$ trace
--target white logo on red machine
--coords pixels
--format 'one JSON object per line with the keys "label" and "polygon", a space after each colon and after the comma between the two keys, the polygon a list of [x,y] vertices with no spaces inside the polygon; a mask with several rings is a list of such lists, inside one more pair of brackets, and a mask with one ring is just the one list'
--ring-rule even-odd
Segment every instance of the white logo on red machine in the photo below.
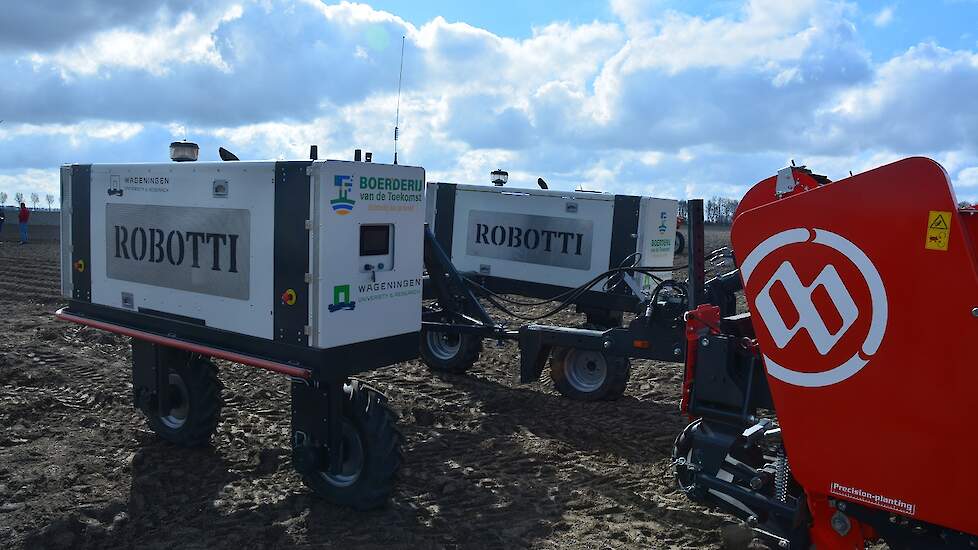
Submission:
{"label": "white logo on red machine", "polygon": [[768,374],[784,382],[801,387],[821,387],[839,383],[858,373],[878,350],[885,332],[888,311],[886,292],[877,268],[861,249],[844,237],[826,230],[797,228],[780,232],[761,242],[747,257],[740,268],[746,289],[755,296],[754,306],[775,347],[762,346]]}

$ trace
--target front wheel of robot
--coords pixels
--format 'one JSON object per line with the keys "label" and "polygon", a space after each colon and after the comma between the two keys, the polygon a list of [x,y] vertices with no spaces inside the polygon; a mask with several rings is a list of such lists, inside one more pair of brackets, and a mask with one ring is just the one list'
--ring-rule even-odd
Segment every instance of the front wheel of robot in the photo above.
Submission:
{"label": "front wheel of robot", "polygon": [[356,380],[350,380],[343,387],[344,398],[341,409],[340,463],[339,470],[330,472],[328,467],[331,450],[323,446],[313,450],[316,456],[316,466],[302,475],[305,484],[317,495],[333,503],[359,510],[373,509],[385,505],[393,490],[396,475],[403,461],[402,450],[403,437],[396,427],[393,414],[387,404],[384,396]]}

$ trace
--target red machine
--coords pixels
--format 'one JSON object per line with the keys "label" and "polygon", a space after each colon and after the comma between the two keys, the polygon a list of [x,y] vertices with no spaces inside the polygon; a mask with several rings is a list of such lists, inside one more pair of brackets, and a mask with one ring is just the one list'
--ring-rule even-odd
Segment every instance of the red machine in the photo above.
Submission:
{"label": "red machine", "polygon": [[973,502],[978,491],[978,439],[969,435],[978,421],[978,373],[972,353],[978,330],[978,222],[973,209],[959,210],[947,175],[939,164],[925,158],[910,158],[833,183],[801,167],[788,168],[754,186],[742,200],[731,231],[732,244],[750,313],[721,318],[717,308],[704,304],[687,314],[688,346],[683,408],[694,420],[676,440],[675,459],[678,483],[691,498],[723,507],[747,521],[757,535],[781,548],[851,549],[882,538],[892,548],[973,548],[978,546],[978,507]]}

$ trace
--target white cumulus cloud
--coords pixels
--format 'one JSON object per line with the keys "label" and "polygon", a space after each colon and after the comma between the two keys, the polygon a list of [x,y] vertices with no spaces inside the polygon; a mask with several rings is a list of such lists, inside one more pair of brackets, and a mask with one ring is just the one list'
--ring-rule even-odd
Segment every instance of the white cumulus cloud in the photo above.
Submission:
{"label": "white cumulus cloud", "polygon": [[894,20],[894,6],[887,6],[882,9],[873,16],[872,21],[876,27],[886,27]]}
{"label": "white cumulus cloud", "polygon": [[[401,36],[405,37],[404,78],[400,114],[399,161],[424,166],[430,179],[486,184],[494,168],[508,169],[513,184],[533,186],[541,176],[554,188],[583,188],[674,196],[737,196],[793,159],[836,178],[911,154],[927,154],[945,163],[963,198],[978,197],[974,170],[978,165],[978,53],[933,42],[907,43],[905,51],[887,59],[871,57],[854,22],[868,17],[848,2],[829,0],[749,0],[719,3],[716,13],[690,14],[684,4],[659,0],[610,0],[611,19],[578,24],[559,22],[538,26],[525,39],[503,36],[470,24],[437,17],[417,25],[366,3],[270,0],[195,4],[194,9],[149,11],[140,18],[80,34],[75,41],[42,44],[0,54],[5,77],[0,83],[0,118],[11,117],[0,126],[0,190],[21,181],[51,189],[61,162],[165,161],[167,141],[186,136],[201,143],[203,159],[216,159],[217,146],[227,146],[244,158],[305,158],[310,144],[319,144],[321,157],[350,158],[355,147],[375,152],[375,161],[391,161]],[[896,13],[891,6],[868,16],[874,23],[889,24]]]}

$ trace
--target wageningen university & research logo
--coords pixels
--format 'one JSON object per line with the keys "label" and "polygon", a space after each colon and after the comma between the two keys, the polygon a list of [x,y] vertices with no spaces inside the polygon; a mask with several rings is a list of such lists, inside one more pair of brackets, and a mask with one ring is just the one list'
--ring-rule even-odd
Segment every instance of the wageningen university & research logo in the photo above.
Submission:
{"label": "wageningen university & research logo", "polygon": [[337,198],[331,200],[330,203],[333,211],[340,215],[346,215],[353,211],[355,201],[349,197],[349,193],[353,190],[353,177],[345,175],[334,175],[334,185],[337,190]]}
{"label": "wageningen university & research logo", "polygon": [[356,302],[352,300],[350,285],[346,284],[347,285],[337,285],[333,287],[333,302],[327,307],[330,313],[342,310],[355,310]]}
{"label": "wageningen university & research logo", "polygon": [[122,197],[124,193],[121,183],[121,177],[118,175],[110,175],[110,184],[107,190],[108,196],[117,196]]}
{"label": "wageningen university & research logo", "polygon": [[107,190],[107,196],[111,196],[123,197],[126,190],[130,191],[153,192],[168,192],[170,183],[169,177],[161,176],[128,176],[124,178],[120,175],[116,174],[110,174]]}
{"label": "wageningen university & research logo", "polygon": [[[423,282],[422,278],[410,278],[401,280],[378,282],[366,282],[357,284],[358,299],[362,302],[368,302],[381,300],[396,299],[407,296],[420,294]],[[357,302],[352,298],[352,289],[350,284],[333,286],[333,302],[327,306],[330,313],[344,310],[352,311],[356,309]]]}

